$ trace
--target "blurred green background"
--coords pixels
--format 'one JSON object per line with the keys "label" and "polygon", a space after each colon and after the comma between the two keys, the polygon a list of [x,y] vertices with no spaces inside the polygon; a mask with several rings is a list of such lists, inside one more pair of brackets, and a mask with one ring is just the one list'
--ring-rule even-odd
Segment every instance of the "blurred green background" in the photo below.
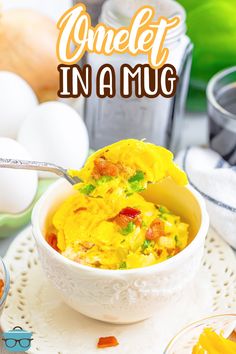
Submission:
{"label": "blurred green background", "polygon": [[188,109],[191,111],[206,111],[206,106],[205,89],[210,78],[216,73],[222,69],[236,65],[236,0],[178,0],[185,8],[187,12],[187,18],[188,34],[194,43],[193,64],[191,78],[191,83],[188,101]]}

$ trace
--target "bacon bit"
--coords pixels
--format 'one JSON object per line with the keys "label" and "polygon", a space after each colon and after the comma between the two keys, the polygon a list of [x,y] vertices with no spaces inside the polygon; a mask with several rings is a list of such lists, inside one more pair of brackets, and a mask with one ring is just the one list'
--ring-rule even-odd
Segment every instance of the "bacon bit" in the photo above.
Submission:
{"label": "bacon bit", "polygon": [[82,245],[86,250],[91,249],[94,245],[94,243],[86,241],[82,243]]}
{"label": "bacon bit", "polygon": [[168,255],[172,257],[179,253],[181,251],[179,247],[177,247],[175,248],[167,249]]}
{"label": "bacon bit", "polygon": [[116,338],[117,337],[111,336],[107,337],[100,337],[98,342],[97,344],[97,348],[102,348],[113,347],[119,345],[119,343]]}
{"label": "bacon bit", "polygon": [[140,210],[129,207],[126,207],[120,211],[118,215],[111,219],[109,220],[116,222],[119,227],[124,228],[128,226],[129,222],[131,222],[131,221],[137,226],[141,226],[142,223],[141,212]]}
{"label": "bacon bit", "polygon": [[133,219],[137,217],[137,216],[141,214],[141,211],[140,210],[129,207],[125,207],[127,208],[122,209],[119,214],[119,215],[123,215],[128,216],[128,217]]}
{"label": "bacon bit", "polygon": [[79,211],[84,211],[88,209],[85,207],[81,207],[79,208],[78,208],[73,211],[75,214],[81,212]]}
{"label": "bacon bit", "polygon": [[236,330],[234,330],[230,335],[228,338],[230,340],[234,342],[236,342]]}
{"label": "bacon bit", "polygon": [[160,257],[162,253],[162,251],[163,250],[160,249],[156,250],[157,257],[158,255]]}
{"label": "bacon bit", "polygon": [[173,256],[179,253],[181,250],[179,247],[176,247],[176,248],[171,251],[173,251],[172,254]]}
{"label": "bacon bit", "polygon": [[57,246],[57,236],[53,233],[51,233],[46,236],[46,240],[51,247],[58,252],[59,252],[59,248]]}
{"label": "bacon bit", "polygon": [[84,263],[84,262],[80,257],[79,255],[75,257],[74,261],[78,263],[83,265]]}
{"label": "bacon bit", "polygon": [[109,221],[113,221],[122,228],[127,227],[129,222],[131,221],[137,226],[141,226],[142,224],[142,220],[141,215],[140,217],[141,212],[140,210],[128,207],[121,210],[118,215],[117,215],[113,218],[109,219]]}
{"label": "bacon bit", "polygon": [[154,240],[159,238],[160,237],[165,235],[164,227],[164,223],[163,221],[159,219],[155,219],[151,224],[149,228],[146,233],[146,239],[149,240]]}
{"label": "bacon bit", "polygon": [[100,260],[99,262],[98,260],[94,262],[93,265],[98,268],[99,267],[101,266]]}
{"label": "bacon bit", "polygon": [[131,219],[127,216],[123,215],[119,215],[118,213],[118,215],[111,219],[109,220],[115,222],[116,224],[122,228],[123,228],[127,227]]}
{"label": "bacon bit", "polygon": [[118,175],[119,173],[119,166],[118,166],[110,161],[106,160],[106,158],[104,157],[100,157],[94,160],[94,169],[92,173],[92,175],[95,179],[99,179],[102,176],[107,176],[114,177]]}
{"label": "bacon bit", "polygon": [[135,218],[134,222],[137,227],[141,227],[142,223],[142,219],[141,215],[139,215]]}
{"label": "bacon bit", "polygon": [[1,278],[0,281],[0,300],[2,296],[4,291],[4,282]]}

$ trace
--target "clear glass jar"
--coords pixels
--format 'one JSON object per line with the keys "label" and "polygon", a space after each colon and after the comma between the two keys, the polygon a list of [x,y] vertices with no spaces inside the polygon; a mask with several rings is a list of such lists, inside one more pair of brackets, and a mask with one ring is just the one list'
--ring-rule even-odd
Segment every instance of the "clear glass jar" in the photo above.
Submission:
{"label": "clear glass jar", "polygon": [[[180,16],[181,20],[180,24],[174,29],[170,31],[165,44],[170,50],[167,63],[175,66],[180,79],[175,97],[171,98],[164,98],[160,96],[156,98],[137,98],[135,95],[130,98],[122,98],[119,94],[119,79],[120,66],[125,63],[133,67],[138,64],[147,64],[147,56],[141,55],[134,57],[128,54],[117,54],[110,56],[105,56],[92,53],[88,54],[87,61],[93,68],[93,88],[96,84],[96,74],[99,67],[106,63],[111,65],[115,68],[117,83],[116,81],[117,95],[113,98],[107,98],[101,99],[97,97],[95,92],[86,100],[85,107],[85,120],[89,132],[91,148],[97,149],[122,139],[129,138],[146,139],[150,142],[168,147],[174,150],[178,143],[182,126],[181,122],[183,117],[186,99],[189,83],[189,79],[191,64],[192,45],[190,40],[186,35],[186,14],[184,8],[175,1],[171,0],[149,0],[148,5],[155,6],[157,15],[170,18],[176,15]],[[128,26],[133,15],[142,5],[147,5],[147,1],[137,0],[122,1],[116,0],[109,0],[104,3],[100,19],[100,21],[111,27],[118,28],[124,26]]]}
{"label": "clear glass jar", "polygon": [[236,165],[236,66],[217,73],[210,81],[207,90],[208,107],[209,125],[209,144],[211,148],[217,152],[227,161],[232,165]]}
{"label": "clear glass jar", "polygon": [[74,5],[78,3],[83,3],[86,7],[87,11],[90,15],[91,17],[92,25],[95,26],[97,25],[103,3],[107,0],[86,0],[82,1],[78,0],[75,0],[73,1]]}
{"label": "clear glass jar", "polygon": [[[4,262],[0,256],[0,279],[1,283],[0,304],[0,316],[1,316],[6,300],[9,291],[10,285],[10,278],[8,270]],[[2,281],[3,283],[3,289],[2,286]]]}

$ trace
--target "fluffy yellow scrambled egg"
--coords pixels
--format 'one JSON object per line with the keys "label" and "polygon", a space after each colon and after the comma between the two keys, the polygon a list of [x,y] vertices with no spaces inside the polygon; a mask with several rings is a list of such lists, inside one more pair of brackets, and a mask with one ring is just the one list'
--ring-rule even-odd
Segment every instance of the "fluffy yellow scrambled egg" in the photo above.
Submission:
{"label": "fluffy yellow scrambled egg", "polygon": [[187,183],[186,175],[173,163],[173,156],[168,150],[145,142],[134,140],[125,140],[100,150],[91,156],[82,170],[72,172],[80,177],[84,182],[76,186],[77,192],[62,203],[54,215],[47,233],[47,241],[64,256],[81,264],[104,269],[128,269],[149,266],[165,260],[173,256],[185,248],[188,242],[188,225],[166,208],[146,201],[139,193],[147,187],[147,183],[157,182],[166,177],[172,177],[176,183],[183,185]]}

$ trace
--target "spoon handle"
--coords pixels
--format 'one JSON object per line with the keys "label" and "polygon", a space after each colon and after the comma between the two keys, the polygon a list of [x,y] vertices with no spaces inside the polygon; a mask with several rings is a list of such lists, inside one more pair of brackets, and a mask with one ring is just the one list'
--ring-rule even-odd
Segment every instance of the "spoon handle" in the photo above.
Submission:
{"label": "spoon handle", "polygon": [[67,170],[61,167],[51,163],[41,162],[35,161],[31,161],[15,159],[8,159],[0,158],[0,168],[20,169],[29,170],[33,170],[49,172],[53,173],[61,177],[63,177],[67,179],[71,184],[75,184],[79,181],[72,178],[74,177],[69,176]]}

